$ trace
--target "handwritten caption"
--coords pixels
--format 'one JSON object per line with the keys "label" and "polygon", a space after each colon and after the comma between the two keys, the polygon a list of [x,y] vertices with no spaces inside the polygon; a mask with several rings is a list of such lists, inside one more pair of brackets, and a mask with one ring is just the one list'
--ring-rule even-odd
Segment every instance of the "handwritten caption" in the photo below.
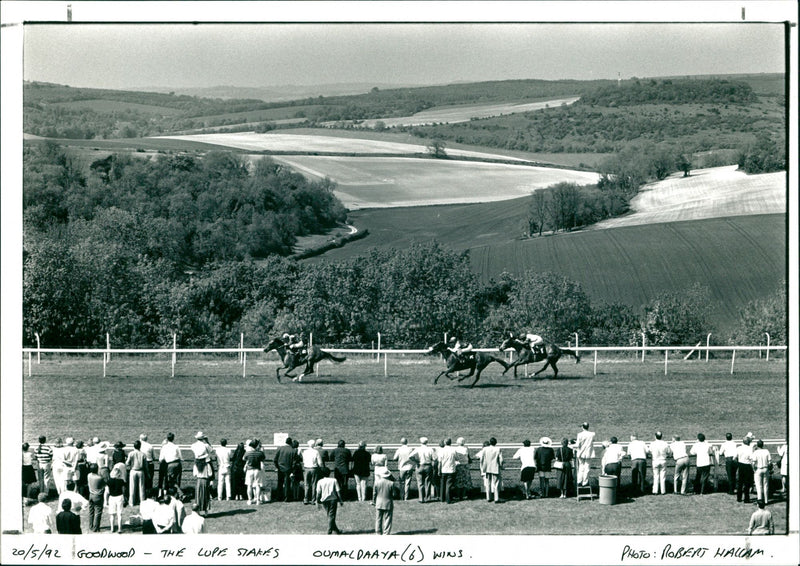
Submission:
{"label": "handwritten caption", "polygon": [[428,549],[427,555],[420,545],[409,544],[403,549],[382,550],[374,549],[318,549],[313,551],[312,556],[317,559],[326,559],[336,562],[345,561],[378,560],[387,562],[414,563],[421,563],[428,558],[432,560],[465,558],[465,551],[459,548],[451,549]]}
{"label": "handwritten caption", "polygon": [[763,549],[746,546],[716,547],[673,546],[672,544],[668,544],[659,549],[652,550],[637,548],[625,545],[622,550],[619,562],[642,560],[679,560],[684,559],[688,560],[705,558],[724,559],[747,559],[765,555]]}

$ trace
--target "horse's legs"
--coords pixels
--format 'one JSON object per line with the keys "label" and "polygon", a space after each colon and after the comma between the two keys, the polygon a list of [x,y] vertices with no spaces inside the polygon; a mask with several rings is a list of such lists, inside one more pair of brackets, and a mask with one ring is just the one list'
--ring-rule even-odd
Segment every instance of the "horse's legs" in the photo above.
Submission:
{"label": "horse's legs", "polygon": [[473,366],[472,368],[471,366],[469,373],[465,375],[458,378],[459,383],[460,382],[472,376],[475,372],[475,366]]}
{"label": "horse's legs", "polygon": [[474,381],[470,384],[469,388],[473,388],[478,381],[479,381],[482,370],[482,369],[476,373]]}
{"label": "horse's legs", "polygon": [[554,360],[552,360],[548,358],[546,361],[545,365],[539,370],[534,373],[533,376],[536,376],[546,370],[547,367],[549,366],[553,367],[553,369],[557,376],[557,368],[556,368]]}
{"label": "horse's legs", "polygon": [[276,369],[276,376],[277,380],[279,383],[281,382],[280,371],[281,368],[279,367],[277,368]]}
{"label": "horse's legs", "polygon": [[[436,384],[441,376],[447,374],[448,372],[447,368],[446,370],[444,370],[437,375],[433,383]],[[451,380],[452,378],[452,377],[450,378]],[[449,373],[448,376],[449,377]]]}

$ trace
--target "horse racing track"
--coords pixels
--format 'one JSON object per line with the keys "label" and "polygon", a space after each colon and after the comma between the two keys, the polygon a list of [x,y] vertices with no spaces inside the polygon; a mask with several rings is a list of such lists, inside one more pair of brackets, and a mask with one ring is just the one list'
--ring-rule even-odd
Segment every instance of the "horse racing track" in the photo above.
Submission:
{"label": "horse racing track", "polygon": [[[329,449],[341,438],[351,447],[364,439],[371,450],[379,443],[393,448],[404,435],[413,444],[423,434],[433,440],[463,436],[474,453],[485,439],[495,436],[509,461],[503,480],[509,505],[484,511],[478,499],[442,509],[436,506],[409,507],[405,517],[396,511],[399,531],[408,521],[408,529],[439,534],[498,533],[554,533],[719,534],[743,532],[752,509],[721,493],[703,498],[639,498],[609,513],[606,507],[572,500],[516,501],[519,462],[509,459],[522,440],[574,438],[582,421],[588,421],[600,441],[616,436],[625,442],[633,432],[648,442],[657,429],[667,438],[677,434],[691,442],[699,432],[716,441],[729,431],[738,439],[748,432],[765,439],[787,439],[787,368],[785,359],[738,359],[734,374],[729,360],[672,361],[665,377],[663,362],[622,360],[602,362],[595,376],[592,364],[562,360],[558,379],[504,375],[500,364],[489,365],[476,387],[443,378],[435,386],[432,379],[445,367],[441,359],[420,357],[390,358],[386,377],[383,362],[352,355],[342,364],[321,363],[318,375],[308,375],[303,382],[275,381],[276,356],[248,357],[247,376],[242,378],[242,365],[228,357],[193,356],[180,359],[172,378],[168,359],[116,357],[109,362],[105,379],[99,358],[43,356],[23,377],[23,438],[32,444],[39,435],[84,439],[94,436],[131,445],[141,432],[147,432],[155,445],[171,430],[180,444],[191,444],[196,430],[204,430],[215,445],[224,437],[234,444],[254,436],[271,446],[274,433],[286,433],[304,443],[309,438],[322,438]],[[319,526],[303,519],[302,505],[287,515],[271,511],[277,504],[258,509],[263,516],[254,522],[233,515],[219,520],[214,532],[319,532]],[[551,519],[562,513],[572,513],[565,505],[581,505],[582,520]],[[785,502],[772,506],[779,530],[785,529]],[[237,503],[223,502],[219,511]],[[473,465],[474,486],[480,485]],[[353,518],[369,511],[352,511]],[[485,521],[487,511],[495,522]]]}

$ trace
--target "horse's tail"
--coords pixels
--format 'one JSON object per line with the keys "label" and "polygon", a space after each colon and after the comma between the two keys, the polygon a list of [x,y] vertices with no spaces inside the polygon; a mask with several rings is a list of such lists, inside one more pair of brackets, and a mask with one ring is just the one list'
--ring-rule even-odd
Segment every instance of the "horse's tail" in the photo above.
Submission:
{"label": "horse's tail", "polygon": [[334,355],[329,352],[325,351],[321,351],[324,358],[332,360],[334,362],[340,363],[346,361],[346,357],[344,356],[339,357]]}
{"label": "horse's tail", "polygon": [[574,357],[576,359],[576,363],[580,363],[580,353],[570,349],[561,349],[562,354],[567,354]]}

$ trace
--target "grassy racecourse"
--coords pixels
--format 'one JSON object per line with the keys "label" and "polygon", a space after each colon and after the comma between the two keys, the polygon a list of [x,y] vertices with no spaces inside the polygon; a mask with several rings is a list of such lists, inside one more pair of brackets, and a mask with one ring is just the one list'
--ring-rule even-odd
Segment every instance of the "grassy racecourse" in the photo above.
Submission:
{"label": "grassy racecourse", "polygon": [[679,434],[688,439],[703,431],[711,439],[720,439],[728,429],[738,436],[750,431],[762,438],[786,437],[786,360],[737,359],[733,376],[730,372],[730,360],[670,361],[668,376],[664,376],[664,360],[653,355],[645,362],[600,360],[596,377],[590,356],[577,366],[571,359],[561,360],[559,379],[502,377],[500,365],[488,366],[475,389],[442,378],[436,386],[431,382],[443,366],[443,361],[389,358],[388,377],[383,376],[383,364],[356,358],[340,365],[320,364],[321,376],[307,376],[303,383],[274,380],[275,354],[248,356],[247,378],[235,358],[178,359],[175,378],[170,378],[170,358],[148,361],[115,357],[107,367],[107,377],[103,380],[101,359],[64,360],[45,356],[39,366],[34,362],[32,378],[24,377],[24,438],[32,442],[39,434],[85,438],[97,435],[130,443],[144,429],[155,439],[172,430],[180,443],[191,443],[195,431],[204,429],[215,443],[222,436],[239,441],[256,434],[269,444],[273,432],[284,432],[301,439],[324,437],[329,444],[342,437],[349,443],[397,443],[401,436],[438,438],[464,436],[471,445],[494,435],[500,443],[515,443],[525,439],[574,437],[581,421],[589,421],[601,440],[617,434],[622,439],[634,431],[647,437],[658,428],[666,435]]}
{"label": "grassy racecourse", "polygon": [[[353,444],[364,438],[371,446],[378,443],[396,444],[401,436],[441,438],[463,436],[473,445],[493,435],[502,444],[515,444],[526,438],[575,436],[581,421],[588,420],[600,441],[615,435],[626,441],[632,431],[649,441],[655,429],[691,440],[700,430],[715,441],[730,430],[738,439],[748,431],[765,438],[786,438],[786,359],[737,359],[733,376],[729,360],[669,362],[669,374],[664,377],[664,364],[653,355],[647,362],[601,359],[596,377],[589,356],[579,366],[568,360],[560,364],[562,379],[500,377],[501,368],[490,366],[474,390],[446,379],[433,386],[432,380],[442,367],[440,359],[389,358],[388,377],[383,376],[383,364],[356,357],[341,365],[321,364],[321,375],[307,377],[303,383],[275,382],[275,358],[249,355],[247,377],[242,379],[242,365],[227,357],[179,359],[175,378],[170,378],[170,359],[113,358],[103,379],[101,359],[44,357],[40,365],[34,364],[32,377],[24,376],[24,438],[30,442],[43,433],[51,440],[69,435],[84,439],[96,435],[130,445],[140,432],[147,431],[156,445],[167,431],[174,431],[180,444],[190,444],[197,429],[205,431],[215,445],[223,435],[234,443],[256,435],[269,445],[273,432],[286,432],[299,439],[322,437],[331,448],[340,437]],[[649,496],[623,500],[615,507],[560,499],[517,501],[518,462],[512,460],[504,477],[508,502],[490,506],[479,498],[449,506],[399,501],[395,510],[395,534],[739,534],[744,533],[754,506],[736,503],[735,498],[722,493],[705,496]],[[251,506],[237,502],[215,502],[208,523],[214,533],[325,533],[325,514],[300,503]],[[340,514],[339,526],[348,533],[369,534],[373,523],[372,506],[351,501]],[[779,500],[771,505],[778,532],[786,530],[786,503]],[[133,511],[126,507],[124,519]]]}

